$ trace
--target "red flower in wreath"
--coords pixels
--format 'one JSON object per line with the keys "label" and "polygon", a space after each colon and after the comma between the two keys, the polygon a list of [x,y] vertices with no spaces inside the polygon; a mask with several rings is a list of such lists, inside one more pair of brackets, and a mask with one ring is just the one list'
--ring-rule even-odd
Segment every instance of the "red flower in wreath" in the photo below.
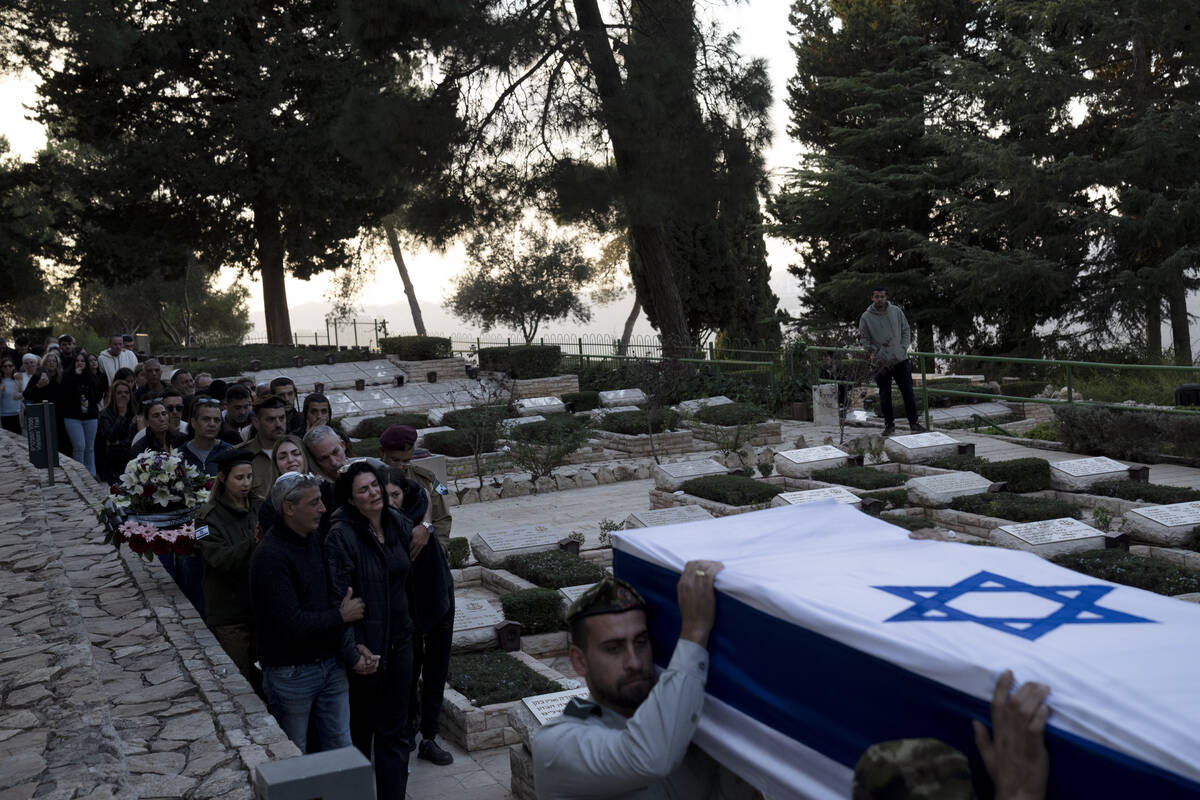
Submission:
{"label": "red flower in wreath", "polygon": [[154,495],[158,488],[152,484],[146,484],[143,489],[143,496],[150,497]]}
{"label": "red flower in wreath", "polygon": [[172,547],[171,542],[161,537],[155,537],[150,543],[150,548],[152,552],[158,555],[164,555],[172,552]]}
{"label": "red flower in wreath", "polygon": [[177,555],[188,555],[193,550],[193,539],[189,537],[178,537],[173,544],[173,552]]}
{"label": "red flower in wreath", "polygon": [[141,535],[134,535],[129,538],[128,543],[130,548],[134,553],[141,554],[145,552],[148,547],[148,542]]}

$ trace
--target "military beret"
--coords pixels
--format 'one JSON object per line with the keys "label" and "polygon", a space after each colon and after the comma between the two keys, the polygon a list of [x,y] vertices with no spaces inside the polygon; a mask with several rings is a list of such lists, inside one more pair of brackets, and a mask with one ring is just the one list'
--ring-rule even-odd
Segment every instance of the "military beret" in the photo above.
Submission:
{"label": "military beret", "polygon": [[645,602],[639,593],[628,583],[618,578],[607,576],[588,589],[569,606],[565,620],[571,625],[575,620],[594,615],[619,613],[646,608]]}
{"label": "military beret", "polygon": [[227,472],[232,469],[235,465],[243,463],[248,464],[252,464],[255,454],[252,452],[238,448],[225,451],[213,457],[213,462],[219,466],[217,470]]}
{"label": "military beret", "polygon": [[909,800],[967,800],[974,797],[969,763],[963,753],[940,740],[929,738],[915,738],[888,741],[874,744],[865,751],[856,764],[853,776],[852,800],[890,800],[895,797]]}
{"label": "military beret", "polygon": [[410,426],[402,425],[392,425],[387,428],[379,438],[381,450],[406,450],[416,442],[417,436],[416,429]]}

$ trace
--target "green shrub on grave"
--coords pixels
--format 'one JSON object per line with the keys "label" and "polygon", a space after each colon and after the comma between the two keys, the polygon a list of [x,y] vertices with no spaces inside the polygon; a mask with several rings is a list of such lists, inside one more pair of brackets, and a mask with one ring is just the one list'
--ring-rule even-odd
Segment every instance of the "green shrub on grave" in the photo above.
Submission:
{"label": "green shrub on grave", "polygon": [[505,569],[543,588],[551,589],[595,583],[602,579],[606,574],[602,568],[578,556],[563,550],[552,550],[542,552],[521,554],[508,557],[503,564]]}
{"label": "green shrub on grave", "polygon": [[496,651],[451,655],[447,681],[451,687],[462,694],[476,707],[518,700],[526,697],[559,691],[563,688],[506,653]]}
{"label": "green shrub on grave", "polygon": [[975,471],[994,482],[1006,482],[1007,491],[1015,493],[1042,491],[1050,488],[1051,475],[1049,461],[1039,458],[1023,458],[984,463]]}
{"label": "green shrub on grave", "polygon": [[690,479],[682,484],[681,489],[688,494],[732,506],[754,505],[770,501],[773,497],[782,492],[783,488],[740,475],[711,475]]}
{"label": "green shrub on grave", "polygon": [[560,616],[561,595],[553,589],[536,588],[523,590],[504,595],[499,598],[506,619],[518,622],[522,625],[522,635],[546,633],[560,630],[565,628]]}
{"label": "green shrub on grave", "polygon": [[1129,501],[1150,503],[1162,505],[1200,500],[1200,491],[1185,487],[1170,486],[1126,480],[1115,480],[1092,484],[1084,493],[1117,498]]}
{"label": "green shrub on grave", "polygon": [[903,473],[891,472],[859,466],[845,466],[815,471],[812,476],[813,480],[844,485],[867,490],[880,489],[903,485],[911,477]]}
{"label": "green shrub on grave", "polygon": [[[433,432],[425,435],[423,441],[424,445],[431,453],[454,457],[465,457],[475,455],[471,440],[464,431],[457,430]],[[490,434],[483,437],[481,452],[493,452],[496,448],[496,434]]]}
{"label": "green shrub on grave", "polygon": [[465,537],[450,537],[446,550],[449,564],[452,569],[460,569],[466,566],[470,555],[470,549],[469,540]]}
{"label": "green shrub on grave", "polygon": [[363,438],[357,442],[351,442],[347,449],[347,456],[354,458],[381,458],[381,449],[380,442],[378,437]]}
{"label": "green shrub on grave", "polygon": [[445,412],[441,420],[441,425],[457,429],[474,429],[480,426],[495,425],[500,421],[513,415],[512,409],[504,405],[489,405],[456,409]]}
{"label": "green shrub on grave", "polygon": [[[676,430],[679,424],[680,415],[675,410],[659,408],[650,412],[640,411],[632,411],[604,414],[600,415],[595,422],[598,429],[614,433],[629,435],[638,435],[650,432],[657,433]],[[652,431],[648,428],[652,425]]]}
{"label": "green shrub on grave", "polygon": [[895,509],[910,506],[907,489],[901,488],[897,489],[885,489],[866,492],[860,497],[879,499],[885,503],[885,510],[890,509]]}
{"label": "green shrub on grave", "polygon": [[923,517],[885,517],[885,521],[889,523],[906,529],[910,531],[933,528],[937,527],[934,522]]}
{"label": "green shrub on grave", "polygon": [[600,407],[599,391],[593,390],[584,390],[576,392],[570,392],[562,394],[560,398],[562,402],[572,408],[574,412],[590,411]]}
{"label": "green shrub on grave", "polygon": [[422,361],[443,359],[453,357],[451,339],[443,337],[409,335],[411,336],[381,337],[379,341],[379,347],[382,352],[393,355],[404,361]]}
{"label": "green shrub on grave", "polygon": [[752,405],[737,402],[720,405],[707,405],[700,408],[695,414],[696,419],[704,423],[721,426],[732,426],[757,424],[767,421],[769,415],[762,409]]}
{"label": "green shrub on grave", "polygon": [[973,472],[978,470],[983,464],[988,463],[982,457],[971,455],[959,454],[934,459],[928,463],[927,466],[942,469]]}
{"label": "green shrub on grave", "polygon": [[1053,499],[1029,497],[1008,493],[987,493],[958,497],[951,501],[950,508],[965,512],[1017,522],[1030,522],[1070,517],[1080,519],[1080,510],[1071,503]]}
{"label": "green shrub on grave", "polygon": [[1180,457],[1191,463],[1200,463],[1200,415],[1173,415],[1151,412],[1063,404],[1054,408],[1060,432],[1060,441],[1072,452],[1155,463],[1161,455]]}
{"label": "green shrub on grave", "polygon": [[355,427],[351,435],[357,438],[364,438],[379,437],[389,427],[393,425],[406,425],[417,429],[429,427],[426,414],[415,413],[402,413],[400,414],[391,414],[362,420]]}
{"label": "green shrub on grave", "polygon": [[1104,549],[1065,554],[1051,559],[1059,565],[1095,578],[1138,588],[1169,596],[1200,591],[1200,574],[1160,559],[1132,555],[1121,549]]}
{"label": "green shrub on grave", "polygon": [[1053,421],[1043,421],[1037,423],[1030,429],[1023,434],[1023,438],[1042,441],[1051,441],[1055,442],[1059,441],[1060,433],[1058,424]]}
{"label": "green shrub on grave", "polygon": [[588,424],[585,419],[565,414],[556,414],[548,417],[543,421],[525,423],[515,427],[507,438],[539,444],[554,444],[567,440],[577,441],[580,447],[583,442],[578,439],[582,433],[585,437]]}
{"label": "green shrub on grave", "polygon": [[515,379],[530,379],[556,376],[560,374],[561,351],[559,347],[554,345],[518,345],[520,346],[480,348],[477,352],[480,368],[489,371],[502,372]]}

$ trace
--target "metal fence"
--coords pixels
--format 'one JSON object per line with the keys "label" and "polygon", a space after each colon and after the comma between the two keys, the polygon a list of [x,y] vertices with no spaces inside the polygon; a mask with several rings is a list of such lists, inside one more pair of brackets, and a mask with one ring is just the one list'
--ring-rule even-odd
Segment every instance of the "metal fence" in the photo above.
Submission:
{"label": "metal fence", "polygon": [[[346,321],[328,322],[324,330],[292,331],[293,345],[308,345],[329,347],[334,349],[345,348],[378,350],[380,338],[387,335],[387,321],[378,319],[364,320],[355,319]],[[243,339],[242,344],[269,344],[266,334],[262,336],[250,336]]]}

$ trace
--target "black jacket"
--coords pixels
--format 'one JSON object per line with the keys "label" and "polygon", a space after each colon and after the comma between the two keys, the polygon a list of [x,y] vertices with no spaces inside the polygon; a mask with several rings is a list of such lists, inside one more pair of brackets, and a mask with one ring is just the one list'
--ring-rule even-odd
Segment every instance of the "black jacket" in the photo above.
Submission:
{"label": "black jacket", "polygon": [[353,642],[339,612],[340,595],[335,597],[329,590],[320,540],[316,533],[302,538],[279,520],[256,549],[251,561],[250,582],[259,659],[264,666],[287,666],[305,664],[340,655],[345,666],[352,666]]}
{"label": "black jacket", "polygon": [[386,656],[390,644],[403,642],[411,636],[412,624],[410,619],[407,594],[410,565],[408,554],[411,543],[412,524],[399,513],[385,506],[383,515],[384,543],[380,543],[369,529],[366,519],[355,510],[345,505],[333,514],[325,543],[326,558],[331,587],[335,596],[343,598],[348,588],[352,588],[354,595],[362,598],[366,607],[364,619],[351,625],[355,643],[365,645],[373,654]]}
{"label": "black jacket", "polygon": [[[410,614],[416,629],[423,633],[433,630],[453,608],[453,582],[447,555],[438,536],[432,536],[412,565],[409,581],[409,598]],[[429,506],[429,499],[421,485],[409,477],[404,488],[404,500],[399,511],[415,526],[421,522]]]}

